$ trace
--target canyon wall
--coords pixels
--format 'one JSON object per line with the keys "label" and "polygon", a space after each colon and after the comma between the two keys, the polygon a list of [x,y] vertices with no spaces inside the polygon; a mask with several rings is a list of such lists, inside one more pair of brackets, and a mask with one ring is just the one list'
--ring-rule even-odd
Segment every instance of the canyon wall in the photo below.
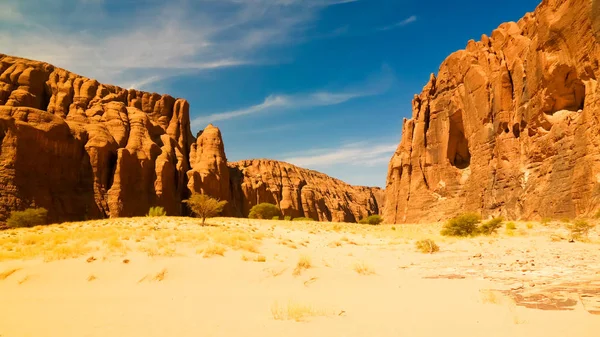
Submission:
{"label": "canyon wall", "polygon": [[504,23],[489,36],[483,35],[479,42],[469,41],[465,50],[456,51],[442,63],[437,76],[432,76],[420,95],[415,95],[411,120],[404,120],[401,141],[389,165],[384,216],[388,223],[439,221],[466,211],[477,211],[485,217],[501,215],[511,219],[538,219],[542,217],[570,217],[592,215],[600,206],[600,93],[597,82],[600,75],[600,5],[598,0],[544,0],[533,13],[529,13],[517,22]]}
{"label": "canyon wall", "polygon": [[[103,84],[45,63],[0,54],[0,226],[12,211],[35,207],[43,207],[49,210],[49,222],[72,221],[109,217],[143,216],[151,206],[163,206],[168,215],[189,214],[183,202],[192,192],[204,193],[229,202],[222,214],[228,216],[247,216],[250,207],[259,202],[273,202],[281,205],[286,215],[311,217],[318,220],[354,221],[365,215],[378,213],[380,208],[370,188],[354,187],[319,173],[272,161],[255,161],[228,165],[220,130],[210,124],[194,138],[190,131],[189,106],[186,100]],[[255,174],[262,174],[263,184],[254,183]],[[375,193],[381,202],[381,190]]]}
{"label": "canyon wall", "polygon": [[189,104],[184,100],[106,85],[45,63],[0,55],[0,220],[6,219],[11,210],[18,210],[34,206],[48,208],[50,221],[79,220],[90,218],[128,216],[145,214],[150,206],[161,205],[171,214],[181,214],[181,200],[186,192],[185,175],[189,168],[188,150],[193,140],[189,125]]}
{"label": "canyon wall", "polygon": [[270,160],[248,160],[230,163],[232,187],[234,187],[232,197],[236,214],[247,216],[251,207],[259,203],[266,202],[280,205],[283,215],[294,217],[306,217],[321,221],[348,222],[356,222],[364,217],[380,213],[380,208],[383,203],[383,191],[378,188],[352,186],[318,172],[297,167],[287,163]]}

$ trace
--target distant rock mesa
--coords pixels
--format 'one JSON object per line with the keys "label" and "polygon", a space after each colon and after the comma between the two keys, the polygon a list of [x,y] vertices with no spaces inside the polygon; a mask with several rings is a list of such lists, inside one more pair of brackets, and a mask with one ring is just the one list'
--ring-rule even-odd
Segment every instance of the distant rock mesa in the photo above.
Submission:
{"label": "distant rock mesa", "polygon": [[[248,207],[254,206],[255,195],[259,195],[256,201],[281,203],[287,215],[312,216],[316,219],[339,221],[379,212],[379,207],[371,196],[371,189],[351,186],[321,174],[316,179],[314,172],[282,163],[270,162],[272,166],[260,166],[260,172],[264,177],[280,175],[279,166],[292,170],[294,178],[279,185],[283,189],[298,190],[299,198],[270,199],[260,186],[247,185],[243,172],[252,172],[252,167],[239,171],[228,166],[220,131],[211,124],[194,138],[190,130],[188,102],[182,99],[102,84],[45,63],[0,54],[0,226],[12,211],[33,207],[48,208],[50,222],[82,220],[109,217],[142,216],[153,206],[163,206],[169,216],[189,213],[182,202],[193,192],[201,192],[229,202],[223,215],[236,216],[247,215]],[[303,188],[306,183],[326,184],[327,190]],[[265,183],[271,191],[278,184],[266,179]]]}
{"label": "distant rock mesa", "polygon": [[518,22],[504,23],[488,37],[484,35],[479,42],[469,41],[466,49],[453,53],[442,63],[437,76],[432,76],[420,95],[414,97],[412,119],[404,121],[401,142],[390,163],[387,180],[384,218],[391,223],[438,221],[465,211],[478,211],[484,216],[502,215],[512,219],[538,219],[542,217],[571,217],[594,214],[598,209],[600,198],[600,91],[597,81],[600,74],[600,5],[598,0],[544,0],[533,13],[529,13]]}

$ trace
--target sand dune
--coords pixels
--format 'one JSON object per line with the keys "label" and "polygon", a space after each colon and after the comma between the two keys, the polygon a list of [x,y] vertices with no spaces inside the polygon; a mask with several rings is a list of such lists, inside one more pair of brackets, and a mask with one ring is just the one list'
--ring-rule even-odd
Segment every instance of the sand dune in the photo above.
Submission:
{"label": "sand dune", "polygon": [[[470,239],[445,238],[438,236],[440,224],[413,226],[367,226],[351,224],[305,223],[219,218],[210,222],[216,226],[199,227],[197,220],[186,218],[137,218],[75,223],[0,232],[0,337],[47,336],[425,336],[596,336],[600,328],[600,252],[595,233],[589,243],[552,241],[551,237],[565,234],[558,224],[547,226],[518,224],[518,232]],[[432,238],[440,245],[440,251],[434,254],[423,254],[415,250],[414,241],[425,237]]]}

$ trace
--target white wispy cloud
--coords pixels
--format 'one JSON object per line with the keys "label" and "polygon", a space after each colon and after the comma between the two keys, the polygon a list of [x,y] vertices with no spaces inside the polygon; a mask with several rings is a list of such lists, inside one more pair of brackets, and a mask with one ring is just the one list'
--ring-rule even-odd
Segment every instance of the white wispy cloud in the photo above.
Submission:
{"label": "white wispy cloud", "polygon": [[152,0],[138,1],[66,0],[3,0],[0,6],[0,52],[45,61],[86,76],[96,78],[103,82],[129,87],[136,85],[146,86],[170,76],[176,76],[192,72],[260,63],[274,62],[263,54],[266,47],[277,44],[287,43],[302,35],[307,26],[323,7],[354,1],[312,0],[176,0],[167,2]]}
{"label": "white wispy cloud", "polygon": [[397,28],[402,27],[415,22],[418,20],[418,17],[414,15],[411,16],[401,21],[394,24],[378,28],[379,31],[384,31],[391,30]]}
{"label": "white wispy cloud", "polygon": [[298,166],[313,168],[320,168],[343,164],[366,166],[370,167],[389,162],[391,156],[397,147],[397,143],[384,143],[359,142],[348,144],[335,148],[310,149],[301,153],[297,153],[283,158],[283,160]]}
{"label": "white wispy cloud", "polygon": [[322,90],[309,93],[289,94],[272,94],[265,98],[264,101],[258,104],[230,111],[213,113],[208,115],[199,116],[191,121],[192,128],[201,128],[210,123],[251,115],[272,111],[295,110],[295,109],[336,105],[341,104],[351,100],[363,97],[379,95],[388,90],[395,80],[394,72],[385,64],[379,73],[359,84],[339,91],[332,91]]}

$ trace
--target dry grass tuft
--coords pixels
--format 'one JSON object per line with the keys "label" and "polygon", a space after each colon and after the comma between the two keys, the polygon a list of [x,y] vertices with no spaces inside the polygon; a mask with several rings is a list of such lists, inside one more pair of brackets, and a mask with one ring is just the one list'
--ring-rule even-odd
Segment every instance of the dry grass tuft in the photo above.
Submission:
{"label": "dry grass tuft", "polygon": [[375,274],[375,272],[373,268],[364,262],[356,262],[353,267],[353,268],[358,274],[363,275],[371,275]]}
{"label": "dry grass tuft", "polygon": [[163,269],[163,270],[156,274],[153,278],[154,281],[158,281],[159,282],[164,280],[166,276],[167,272],[167,269]]}
{"label": "dry grass tuft", "polygon": [[216,255],[223,256],[226,250],[227,249],[223,246],[219,244],[212,244],[202,250],[203,256],[205,258],[211,257]]}
{"label": "dry grass tuft", "polygon": [[311,260],[309,256],[303,255],[299,257],[299,259],[293,273],[293,275],[297,276],[301,274],[302,272],[303,271],[312,268]]}
{"label": "dry grass tuft", "polygon": [[13,274],[18,271],[22,269],[20,268],[12,268],[14,269],[10,269],[4,272],[0,273],[0,280],[4,280],[6,279]]}
{"label": "dry grass tuft", "polygon": [[480,290],[480,292],[482,303],[497,304],[501,304],[503,300],[503,295],[497,291],[489,289],[484,289],[486,290]]}
{"label": "dry grass tuft", "polygon": [[96,280],[97,278],[95,275],[91,274],[87,279],[88,283],[89,282]]}
{"label": "dry grass tuft", "polygon": [[22,278],[22,279],[18,281],[18,284],[21,285],[31,279],[31,275],[26,275],[26,276]]}
{"label": "dry grass tuft", "polygon": [[266,256],[262,255],[259,254],[253,257],[245,254],[242,255],[242,260],[245,261],[262,262],[266,262]]}
{"label": "dry grass tuft", "polygon": [[342,243],[338,241],[334,241],[330,243],[329,242],[328,247],[333,248],[339,247],[342,246]]}
{"label": "dry grass tuft", "polygon": [[426,253],[431,254],[439,251],[439,247],[433,240],[429,239],[422,239],[424,240],[420,240],[415,243],[416,248],[423,253]]}
{"label": "dry grass tuft", "polygon": [[275,320],[293,320],[297,322],[304,321],[309,317],[328,316],[332,315],[333,311],[322,308],[317,308],[312,305],[301,303],[294,301],[290,300],[286,303],[282,304],[278,302],[274,302],[271,307],[271,311],[272,315]]}

